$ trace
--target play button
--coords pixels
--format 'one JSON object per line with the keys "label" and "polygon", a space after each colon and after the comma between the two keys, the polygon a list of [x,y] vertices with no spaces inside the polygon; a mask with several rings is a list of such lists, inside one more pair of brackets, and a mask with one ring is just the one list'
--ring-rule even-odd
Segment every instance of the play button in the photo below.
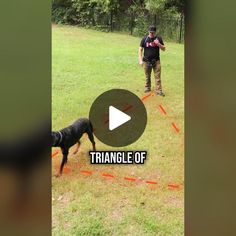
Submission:
{"label": "play button", "polygon": [[127,90],[119,89],[114,89],[105,92],[96,98],[91,107],[89,114],[89,118],[93,126],[94,131],[94,135],[102,142],[107,145],[116,147],[120,147],[129,145],[133,143],[139,139],[142,135],[145,129],[147,121],[147,113],[145,107],[143,103],[138,96]]}
{"label": "play button", "polygon": [[131,120],[131,117],[123,112],[119,110],[112,106],[109,106],[109,130],[111,131],[119,127],[130,120]]}

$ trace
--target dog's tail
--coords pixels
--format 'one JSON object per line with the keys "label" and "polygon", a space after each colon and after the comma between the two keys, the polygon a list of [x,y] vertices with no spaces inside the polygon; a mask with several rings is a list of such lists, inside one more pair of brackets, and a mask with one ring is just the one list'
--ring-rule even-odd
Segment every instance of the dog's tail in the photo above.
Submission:
{"label": "dog's tail", "polygon": [[93,133],[94,133],[94,129],[92,124],[90,120],[89,121],[90,128],[92,132]]}
{"label": "dog's tail", "polygon": [[95,151],[96,150],[95,146],[94,135],[93,134],[95,131],[92,124],[90,120],[89,119],[90,132],[89,130],[88,135],[90,140],[93,145],[93,150]]}

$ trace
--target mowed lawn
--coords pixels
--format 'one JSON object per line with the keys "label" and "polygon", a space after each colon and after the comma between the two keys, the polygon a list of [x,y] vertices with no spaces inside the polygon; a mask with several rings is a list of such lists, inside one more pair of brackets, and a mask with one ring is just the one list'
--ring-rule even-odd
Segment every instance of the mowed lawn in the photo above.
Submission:
{"label": "mowed lawn", "polygon": [[[122,148],[115,148],[109,147],[96,140],[98,150],[148,150],[148,157],[144,165],[130,165],[94,166],[90,164],[88,153],[92,146],[85,135],[82,139],[82,145],[77,155],[70,154],[68,164],[65,172],[61,178],[52,177],[52,219],[53,235],[126,235],[139,236],[146,235],[175,236],[184,235],[184,188],[168,188],[169,183],[184,185],[184,45],[166,42],[167,51],[161,53],[163,91],[167,94],[165,98],[153,96],[144,101],[148,114],[148,123],[145,131],[141,138],[132,145]],[[127,35],[116,33],[106,33],[75,27],[53,25],[52,30],[52,122],[53,130],[57,130],[65,127],[80,117],[88,117],[90,106],[96,97],[107,90],[115,88],[121,88],[129,90],[140,97],[144,96],[144,71],[138,64],[138,48],[141,39]],[[55,174],[61,160],[61,154],[52,159],[52,173]],[[166,110],[167,116],[160,112],[159,104]],[[103,177],[103,173],[112,174],[115,178]],[[139,181],[126,181],[124,177],[135,178]],[[173,122],[179,130],[179,133],[172,127]],[[144,181],[153,181],[159,184],[149,184]],[[94,171],[90,175],[82,171]]]}

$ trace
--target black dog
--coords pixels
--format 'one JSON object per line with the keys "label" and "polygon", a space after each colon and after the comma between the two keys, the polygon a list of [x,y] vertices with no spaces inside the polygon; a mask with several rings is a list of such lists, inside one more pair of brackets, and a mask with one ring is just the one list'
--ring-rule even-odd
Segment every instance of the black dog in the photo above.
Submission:
{"label": "black dog", "polygon": [[62,151],[63,155],[63,158],[61,164],[60,169],[57,175],[56,174],[57,177],[61,176],[63,169],[64,165],[67,163],[67,159],[70,147],[77,143],[77,147],[74,153],[74,155],[78,151],[80,144],[80,139],[84,133],[87,133],[90,140],[93,146],[93,150],[96,151],[95,144],[93,133],[93,128],[91,122],[86,118],[81,118],[76,121],[71,125],[61,130],[56,132],[52,131],[52,146],[55,147],[60,147]]}

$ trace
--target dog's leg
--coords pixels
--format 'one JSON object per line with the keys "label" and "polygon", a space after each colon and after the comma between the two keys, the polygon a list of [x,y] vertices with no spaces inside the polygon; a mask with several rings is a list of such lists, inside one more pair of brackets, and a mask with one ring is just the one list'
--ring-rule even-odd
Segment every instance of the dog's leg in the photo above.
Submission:
{"label": "dog's leg", "polygon": [[94,140],[93,140],[92,144],[93,148],[93,151],[96,151],[96,144]]}
{"label": "dog's leg", "polygon": [[72,153],[75,154],[78,152],[78,151],[81,144],[81,142],[79,140],[76,145],[76,148],[74,152]]}
{"label": "dog's leg", "polygon": [[95,142],[91,144],[93,145],[93,151],[96,151],[96,146]]}
{"label": "dog's leg", "polygon": [[68,151],[68,149],[64,149],[62,150],[63,156],[63,157],[60,167],[60,169],[56,175],[56,177],[60,177],[62,174],[64,165],[67,163]]}
{"label": "dog's leg", "polygon": [[91,142],[93,146],[93,151],[96,151],[95,143],[94,138],[92,131],[91,131],[87,133],[89,134],[88,135],[89,139]]}

